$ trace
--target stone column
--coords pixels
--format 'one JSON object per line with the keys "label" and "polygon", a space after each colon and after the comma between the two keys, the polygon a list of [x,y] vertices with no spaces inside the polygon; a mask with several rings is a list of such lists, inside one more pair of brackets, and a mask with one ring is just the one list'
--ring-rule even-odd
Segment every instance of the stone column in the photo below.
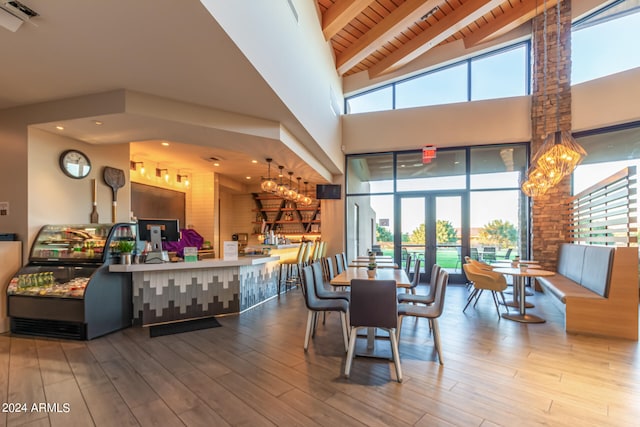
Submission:
{"label": "stone column", "polygon": [[[571,130],[571,0],[561,0],[558,5],[546,10],[546,32],[544,13],[533,19],[533,28],[532,46],[534,66],[532,75],[533,85],[531,117],[532,121],[532,134],[531,153],[532,159],[548,134],[560,130]],[[568,241],[565,201],[570,195],[570,177],[566,177],[558,185],[552,188],[545,194],[532,199],[532,222],[531,245],[533,258],[541,261],[544,268],[555,270],[557,257],[560,244]],[[560,10],[560,27],[558,23],[558,6]],[[558,44],[558,30],[560,35]]]}

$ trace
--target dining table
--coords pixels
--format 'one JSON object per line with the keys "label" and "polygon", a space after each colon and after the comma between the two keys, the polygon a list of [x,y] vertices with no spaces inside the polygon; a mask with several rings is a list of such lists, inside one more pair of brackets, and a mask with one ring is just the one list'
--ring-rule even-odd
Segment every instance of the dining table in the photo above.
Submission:
{"label": "dining table", "polygon": [[[398,268],[398,264],[390,260],[377,260],[375,261],[377,268]],[[368,260],[355,259],[349,263],[348,267],[367,267],[371,262]]]}
{"label": "dining table", "polygon": [[[523,323],[544,323],[546,320],[536,315],[526,313],[527,303],[526,304],[525,278],[546,277],[555,275],[555,272],[536,268],[526,268],[526,269],[511,267],[499,267],[492,270],[495,272],[510,275],[514,278],[514,284],[513,301],[517,306],[520,311],[516,314],[506,313],[501,314],[503,318]],[[509,306],[513,304],[506,304]]]}
{"label": "dining table", "polygon": [[[367,269],[358,267],[348,267],[329,281],[331,285],[337,287],[349,287],[352,279],[383,280],[395,280],[397,288],[410,288],[412,283],[404,269],[377,269],[375,277],[370,279],[367,274]],[[375,339],[388,339],[388,336],[380,336],[375,333],[376,328],[368,328],[367,335],[367,345],[365,351],[357,351],[356,356],[390,359],[392,357],[388,354],[381,354],[375,352]]]}

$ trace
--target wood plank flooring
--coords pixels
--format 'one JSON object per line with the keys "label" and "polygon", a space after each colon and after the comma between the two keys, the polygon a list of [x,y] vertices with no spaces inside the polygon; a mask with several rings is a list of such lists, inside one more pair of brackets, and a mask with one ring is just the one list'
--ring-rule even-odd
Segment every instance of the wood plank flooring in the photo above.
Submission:
{"label": "wood plank flooring", "polygon": [[[445,312],[440,320],[444,366],[438,364],[427,322],[406,318],[400,343],[404,383],[396,383],[392,362],[359,358],[355,359],[350,380],[343,379],[344,354],[338,315],[332,314],[319,327],[307,353],[302,350],[307,313],[299,290],[294,290],[240,315],[219,318],[223,327],[149,339],[147,330],[135,327],[87,342],[0,335],[0,395],[3,405],[0,426],[227,426],[274,426],[318,425],[325,426],[618,426],[637,425],[640,417],[640,347],[637,342],[565,334],[560,313],[542,293],[528,299],[537,305],[532,311],[548,320],[543,324],[522,324],[498,318],[489,295],[483,295],[477,307],[462,311],[468,291],[460,284],[448,288]],[[32,404],[49,403],[45,410],[32,410]],[[377,341],[376,346],[383,352],[387,351],[387,341]],[[17,412],[13,404],[26,404],[26,412]]]}

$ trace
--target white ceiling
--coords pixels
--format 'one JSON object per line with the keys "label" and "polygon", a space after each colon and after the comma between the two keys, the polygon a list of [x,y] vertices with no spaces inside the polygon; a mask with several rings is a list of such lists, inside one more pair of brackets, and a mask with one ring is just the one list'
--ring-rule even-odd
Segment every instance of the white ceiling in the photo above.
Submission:
{"label": "white ceiling", "polygon": [[[120,89],[128,90],[273,121],[281,124],[312,152],[318,148],[315,142],[198,0],[120,0],[98,1],[76,0],[23,0],[24,4],[40,14],[14,33],[0,27],[0,109]],[[91,118],[105,123],[99,127],[86,118],[62,122],[65,131],[57,131],[52,123],[39,125],[40,129],[63,134],[92,144],[131,142],[132,159],[148,159],[167,167],[179,167],[193,171],[212,170],[212,163],[203,159],[213,156],[225,159],[217,171],[243,182],[247,176],[267,175],[265,158],[273,157],[275,162],[313,182],[325,182],[326,178],[306,164],[299,155],[275,140],[215,130],[164,120],[154,120],[127,114]],[[161,147],[159,141],[173,142],[169,147]],[[251,165],[251,159],[259,160],[258,165]]]}

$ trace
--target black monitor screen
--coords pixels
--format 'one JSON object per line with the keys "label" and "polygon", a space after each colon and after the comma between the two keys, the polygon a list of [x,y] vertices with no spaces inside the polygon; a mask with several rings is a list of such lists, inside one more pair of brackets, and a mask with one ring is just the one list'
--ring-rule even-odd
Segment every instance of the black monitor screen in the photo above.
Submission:
{"label": "black monitor screen", "polygon": [[179,221],[176,219],[138,219],[138,227],[139,239],[142,241],[152,241],[152,236],[151,232],[153,226],[159,226],[161,239],[163,241],[173,241],[175,242],[180,240]]}
{"label": "black monitor screen", "polygon": [[316,187],[316,199],[341,199],[341,185],[337,184],[318,184]]}

